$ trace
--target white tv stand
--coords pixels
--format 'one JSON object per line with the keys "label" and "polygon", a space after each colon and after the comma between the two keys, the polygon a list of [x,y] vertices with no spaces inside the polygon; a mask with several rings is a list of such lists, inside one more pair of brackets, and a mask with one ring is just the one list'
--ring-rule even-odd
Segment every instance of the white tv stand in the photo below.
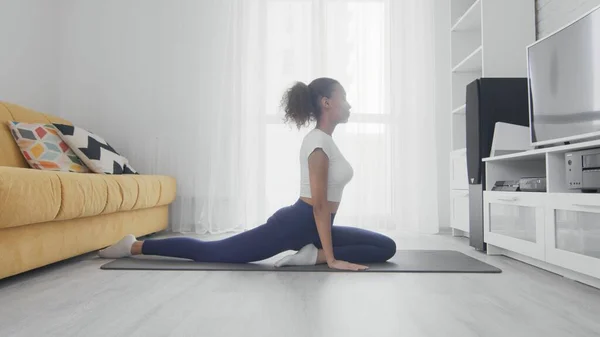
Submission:
{"label": "white tv stand", "polygon": [[[553,272],[589,285],[600,288],[600,193],[583,193],[567,188],[564,156],[566,152],[600,147],[600,139],[573,144],[532,150],[506,155],[487,158],[483,160],[486,167],[486,191],[484,191],[484,240],[487,244],[489,255],[505,255]],[[542,193],[534,192],[514,192],[492,191],[495,182],[502,180],[517,180],[523,177],[547,177],[547,191]]]}

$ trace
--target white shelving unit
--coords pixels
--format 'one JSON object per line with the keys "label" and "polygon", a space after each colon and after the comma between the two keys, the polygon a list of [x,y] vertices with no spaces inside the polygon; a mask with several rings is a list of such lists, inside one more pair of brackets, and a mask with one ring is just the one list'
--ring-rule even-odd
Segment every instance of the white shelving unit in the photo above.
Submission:
{"label": "white shelving unit", "polygon": [[451,11],[451,88],[451,139],[450,169],[451,185],[450,195],[451,205],[451,225],[454,234],[468,236],[468,188],[466,162],[466,85],[481,77],[526,77],[526,47],[535,41],[535,0],[449,0]]}
{"label": "white shelving unit", "polygon": [[[500,254],[509,256],[593,286],[600,287],[600,193],[582,193],[567,187],[565,157],[567,152],[600,147],[600,140],[528,151],[484,159],[486,169],[487,189],[484,193],[484,240],[487,244],[488,254]],[[542,193],[532,192],[508,192],[492,191],[493,182],[500,180],[516,180],[526,176],[547,177],[547,191]]]}
{"label": "white shelving unit", "polygon": [[482,73],[482,45],[474,51],[466,57],[466,58],[453,68],[453,73]]}
{"label": "white shelving unit", "polygon": [[452,111],[452,114],[465,114],[466,110],[466,104],[463,105],[457,108]]}
{"label": "white shelving unit", "polygon": [[[452,14],[459,14],[462,12],[462,15],[458,18],[450,30],[454,31],[480,31],[482,26],[481,21],[482,14],[481,7],[481,0],[475,1],[453,1],[454,8]],[[464,12],[460,10],[470,3],[471,3],[471,6],[467,8]]]}

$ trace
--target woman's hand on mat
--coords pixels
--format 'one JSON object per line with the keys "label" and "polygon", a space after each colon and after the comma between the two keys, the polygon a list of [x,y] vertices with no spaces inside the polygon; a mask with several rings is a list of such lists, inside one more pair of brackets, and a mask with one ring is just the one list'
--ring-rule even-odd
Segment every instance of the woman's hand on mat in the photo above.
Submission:
{"label": "woman's hand on mat", "polygon": [[334,260],[330,262],[328,262],[328,264],[329,268],[343,270],[345,270],[360,271],[368,269],[368,267],[363,265],[355,264],[340,260]]}

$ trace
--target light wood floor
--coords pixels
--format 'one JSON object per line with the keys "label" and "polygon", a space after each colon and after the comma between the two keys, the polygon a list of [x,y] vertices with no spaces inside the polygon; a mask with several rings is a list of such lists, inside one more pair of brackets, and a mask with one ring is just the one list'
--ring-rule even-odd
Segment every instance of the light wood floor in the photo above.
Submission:
{"label": "light wood floor", "polygon": [[404,336],[408,337],[429,336],[542,337],[557,336],[600,336],[600,291],[505,257],[490,257],[471,250],[465,239],[440,236],[406,236],[397,240],[399,249],[457,249],[503,269],[502,274],[366,274],[308,273],[133,271],[103,271],[98,268],[107,261],[88,255],[0,282],[0,336],[260,336],[292,337],[299,336]]}

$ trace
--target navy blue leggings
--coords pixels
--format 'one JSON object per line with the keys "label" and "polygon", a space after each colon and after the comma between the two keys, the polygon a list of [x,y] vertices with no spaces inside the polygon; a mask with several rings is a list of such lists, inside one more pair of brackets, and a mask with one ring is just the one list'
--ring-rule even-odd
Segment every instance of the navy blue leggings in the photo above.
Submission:
{"label": "navy blue leggings", "polygon": [[[194,238],[178,237],[143,241],[142,251],[143,255],[154,255],[189,259],[200,262],[248,263],[263,260],[288,250],[297,250],[310,243],[321,249],[322,247],[314,218],[312,206],[299,199],[295,204],[281,209],[274,213],[263,225],[222,240],[214,241],[202,241]],[[357,228],[336,226],[332,226],[332,240],[335,259],[356,263],[367,263],[384,262],[391,258],[396,252],[396,246],[393,240],[383,235]]]}

